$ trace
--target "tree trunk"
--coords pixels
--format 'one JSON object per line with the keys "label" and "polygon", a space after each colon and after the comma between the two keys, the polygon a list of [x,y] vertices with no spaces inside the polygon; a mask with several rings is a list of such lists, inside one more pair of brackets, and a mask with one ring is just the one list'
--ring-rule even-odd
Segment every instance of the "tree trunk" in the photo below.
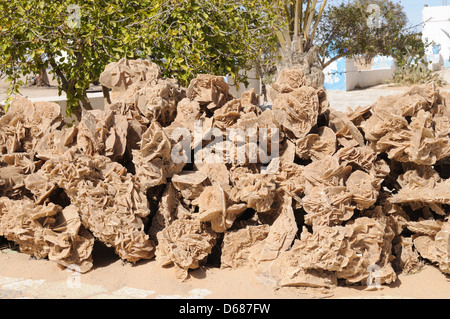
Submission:
{"label": "tree trunk", "polygon": [[[73,92],[75,83],[74,81],[68,81],[64,74],[58,67],[54,60],[51,60],[50,63],[55,72],[60,79],[63,87],[63,89],[66,93]],[[85,89],[82,96],[80,99],[80,101],[83,107],[83,109],[87,110],[91,110],[93,109],[87,96],[87,93]],[[79,106],[73,111],[73,113],[79,122],[81,120],[82,110],[81,106],[77,105]]]}
{"label": "tree trunk", "polygon": [[80,100],[82,107],[80,106],[76,108],[73,110],[73,114],[76,118],[78,122],[80,122],[82,118],[82,114],[83,110],[93,110],[93,108],[87,96],[87,92],[85,90]]}
{"label": "tree trunk", "polygon": [[318,88],[323,87],[324,83],[324,75],[319,56],[317,47],[314,46],[305,52],[301,52],[293,48],[286,47],[282,52],[282,58],[280,62],[277,67],[279,73],[285,68],[297,66],[301,68],[306,78],[308,83],[314,87]]}
{"label": "tree trunk", "polygon": [[106,104],[111,104],[111,102],[109,88],[102,85],[102,90],[104,98],[104,102],[106,106]]}
{"label": "tree trunk", "polygon": [[83,93],[83,95],[81,99],[81,102],[83,106],[83,109],[88,110],[93,110],[93,108],[87,96],[87,94],[86,89]]}
{"label": "tree trunk", "polygon": [[34,83],[34,85],[39,86],[45,86],[49,87],[50,86],[50,82],[48,77],[46,69],[41,69],[39,74],[36,79]]}
{"label": "tree trunk", "polygon": [[82,116],[82,111],[81,107],[77,107],[73,112],[73,114],[77,120],[78,124],[81,120]]}

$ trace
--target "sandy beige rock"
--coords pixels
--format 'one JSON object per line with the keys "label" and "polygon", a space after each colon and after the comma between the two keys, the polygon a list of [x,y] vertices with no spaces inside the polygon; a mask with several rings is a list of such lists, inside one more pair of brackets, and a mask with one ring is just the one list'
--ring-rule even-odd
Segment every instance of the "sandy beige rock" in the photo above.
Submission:
{"label": "sandy beige rock", "polygon": [[447,274],[450,274],[450,224],[448,220],[443,225],[440,231],[436,234],[435,239],[436,251],[436,255],[438,264],[441,271]]}
{"label": "sandy beige rock", "polygon": [[294,163],[283,163],[281,166],[281,172],[277,175],[278,183],[283,190],[288,194],[293,197],[299,198],[304,196],[304,193],[306,181],[303,175],[304,166],[299,165]]}
{"label": "sandy beige rock", "polygon": [[319,101],[316,90],[311,87],[304,86],[296,89],[289,93],[285,93],[279,94],[273,103],[273,107],[272,108],[275,120],[283,127],[287,134],[288,134],[295,138],[301,138],[307,135],[313,126],[317,124],[317,118],[319,114]]}
{"label": "sandy beige rock", "polygon": [[72,146],[76,145],[76,141],[78,133],[78,128],[75,126],[68,128],[65,127],[60,130],[56,130],[52,132],[45,134],[41,140],[37,144],[35,149],[37,157],[41,159],[46,160],[57,157],[62,156],[64,152],[68,150]]}
{"label": "sandy beige rock", "polygon": [[257,97],[254,89],[243,93],[241,99],[234,99],[229,101],[219,108],[215,110],[213,115],[214,121],[214,126],[222,130],[235,126],[236,122],[240,119],[242,115],[252,113],[258,115],[261,113],[261,109],[257,105]]}
{"label": "sandy beige rock", "polygon": [[199,171],[206,175],[211,183],[220,185],[226,191],[230,190],[230,173],[227,167],[224,163],[203,163],[198,167]]}
{"label": "sandy beige rock", "polygon": [[[269,108],[260,113],[258,112],[250,112],[242,114],[240,118],[237,121],[235,127],[241,128],[247,130],[251,128],[255,128],[260,129],[260,128],[273,129],[279,129],[279,123],[275,120],[274,114],[272,110]],[[276,133],[268,131],[269,139],[270,140],[271,135]],[[279,134],[278,131],[276,134]]]}
{"label": "sandy beige rock", "polygon": [[365,172],[360,170],[356,170],[349,176],[346,182],[346,187],[348,192],[352,193],[352,201],[355,202],[357,209],[362,210],[366,209],[370,207],[375,203],[377,199],[379,194],[377,190],[374,186],[374,177],[369,174]]}
{"label": "sandy beige rock", "polygon": [[347,115],[341,112],[331,109],[330,108],[329,117],[329,126],[336,134],[336,138],[339,144],[345,147],[356,147],[365,145],[364,137],[353,122],[349,119]]}
{"label": "sandy beige rock", "polygon": [[[275,287],[290,286],[325,287],[329,288],[335,286],[337,283],[336,277],[333,273],[319,269],[311,269],[305,268],[298,258],[298,254],[294,251],[295,243],[294,239],[298,230],[292,208],[292,199],[285,199],[281,213],[272,225],[264,242],[255,271],[255,275],[259,281]],[[290,247],[294,241],[294,247]]]}
{"label": "sandy beige rock", "polygon": [[260,255],[258,259],[259,266],[258,272],[264,271],[260,269],[267,268],[269,263],[277,258],[281,252],[286,251],[291,245],[296,235],[298,229],[292,207],[292,199],[286,196],[281,207],[281,212],[274,222],[271,226],[263,247]]}
{"label": "sandy beige rock", "polygon": [[316,160],[304,167],[303,172],[303,176],[305,183],[305,193],[309,194],[314,187],[333,186],[345,186],[345,179],[350,175],[352,171],[352,167],[349,165],[341,164],[336,157],[332,156],[325,156],[320,160]]}
{"label": "sandy beige rock", "polygon": [[210,253],[216,241],[217,235],[203,223],[194,219],[177,219],[172,223],[157,234],[158,241],[158,245],[156,249],[156,260],[163,266],[173,265],[179,269],[179,278],[183,280],[187,278],[189,269],[197,269]]}
{"label": "sandy beige rock", "polygon": [[280,143],[283,137],[279,126],[274,117],[273,113],[269,108],[261,113],[255,112],[243,113],[232,126],[222,131],[222,136],[223,142],[216,143],[216,149],[219,153],[222,163],[230,163],[235,165],[239,164],[244,165],[261,164],[265,167],[269,165],[272,159],[276,159],[279,155]]}
{"label": "sandy beige rock", "polygon": [[250,88],[250,89],[242,93],[240,99],[244,114],[245,113],[253,112],[260,113],[261,109],[259,107],[259,98],[257,94],[256,93],[254,88]]}
{"label": "sandy beige rock", "polygon": [[399,176],[398,183],[402,186],[398,193],[393,195],[389,200],[391,203],[400,204],[407,204],[416,209],[421,208],[425,206],[430,208],[438,214],[445,216],[446,214],[445,209],[441,206],[450,204],[450,179],[443,180],[433,168],[426,166],[417,166],[417,168],[408,170],[402,175]]}
{"label": "sandy beige rock", "polygon": [[161,231],[169,225],[179,217],[177,214],[180,203],[180,194],[175,188],[172,183],[168,183],[164,191],[158,204],[158,209],[152,219],[150,228],[148,233],[150,237],[153,241],[157,242],[157,233]]}
{"label": "sandy beige rock", "polygon": [[380,283],[391,283],[397,278],[391,264],[391,243],[393,238],[393,234],[385,218],[376,219],[365,217],[361,217],[347,223],[346,226],[322,226],[314,227],[313,233],[308,232],[305,227],[301,235],[301,239],[295,242],[292,250],[296,252],[295,256],[299,258],[299,264],[306,269],[320,269],[335,272],[337,278],[343,278],[349,283],[358,283],[365,284],[370,275],[370,267],[377,267],[380,272]]}
{"label": "sandy beige rock", "polygon": [[207,186],[196,200],[192,202],[199,207],[199,220],[203,222],[210,222],[212,230],[218,233],[224,232],[233,225],[234,220],[247,208],[247,205],[243,203],[234,203],[230,200],[226,191],[218,184],[214,184],[213,186]]}
{"label": "sandy beige rock", "polygon": [[198,198],[205,188],[211,184],[208,178],[207,174],[202,171],[181,171],[180,173],[173,175],[171,180],[173,185],[181,194],[184,199],[192,200]]}
{"label": "sandy beige rock", "polygon": [[50,204],[46,206],[36,206],[33,201],[27,199],[14,201],[2,196],[0,204],[0,235],[4,236],[10,240],[19,244],[21,252],[29,254],[39,259],[44,258],[48,255],[50,248],[46,243],[43,236],[45,226],[44,225],[48,223],[53,226],[55,223],[54,216],[61,212],[61,207],[54,204]]}
{"label": "sandy beige rock", "polygon": [[430,235],[418,235],[413,237],[414,245],[420,255],[424,258],[434,263],[436,263],[441,271],[447,274],[450,274],[450,228],[448,220],[447,222],[443,224],[441,230],[437,232],[434,236]]}
{"label": "sandy beige rock", "polygon": [[242,110],[242,106],[240,100],[235,99],[228,102],[224,105],[214,111],[214,125],[219,128],[223,130],[234,125],[236,121],[240,118]]}
{"label": "sandy beige rock", "polygon": [[28,153],[12,153],[0,155],[0,196],[6,196],[12,199],[19,199],[24,196],[25,180],[28,175],[36,171],[41,163],[33,161],[33,156]]}
{"label": "sandy beige rock", "polygon": [[51,243],[52,247],[48,256],[49,260],[54,261],[63,266],[83,273],[91,269],[93,266],[92,252],[94,244],[94,236],[82,225],[78,210],[73,204],[64,208],[55,218],[55,227],[50,229],[45,229],[43,235],[46,242]]}
{"label": "sandy beige rock", "polygon": [[106,111],[111,111],[118,115],[125,117],[128,123],[127,140],[127,153],[131,153],[131,149],[138,149],[139,147],[138,143],[141,141],[143,133],[146,131],[150,122],[140,111],[134,103],[117,102],[112,104],[105,104],[104,109]]}
{"label": "sandy beige rock", "polygon": [[276,82],[271,85],[269,92],[270,97],[272,101],[275,101],[277,97],[280,93],[289,93],[298,88],[306,85],[306,79],[302,70],[300,67],[293,67],[291,68],[286,68],[281,71]]}
{"label": "sandy beige rock", "polygon": [[[57,181],[52,180],[41,170],[39,170],[34,173],[29,175],[24,179],[25,187],[29,191],[33,194],[33,198],[36,204],[43,204],[49,202],[49,198],[58,187]],[[76,183],[72,184],[76,186]]]}
{"label": "sandy beige rock", "polygon": [[122,159],[127,147],[128,120],[122,115],[117,115],[111,111],[93,110],[91,111],[83,111],[81,120],[78,126],[77,143],[77,147],[85,153],[89,155],[105,155],[115,161]]}
{"label": "sandy beige rock", "polygon": [[[185,159],[172,154],[173,141],[168,137],[159,123],[153,122],[143,135],[140,144],[140,149],[132,151],[133,159],[133,163],[135,164],[136,174],[143,190],[144,191],[151,187],[166,183],[167,179],[181,171],[186,163]],[[176,158],[175,162],[172,160]]]}
{"label": "sandy beige rock", "polygon": [[258,212],[266,212],[270,210],[274,199],[276,189],[275,178],[273,174],[252,173],[247,167],[237,167],[231,171],[230,178],[232,186],[233,186],[230,193],[230,198],[235,202],[245,202],[249,208],[253,208]]}
{"label": "sandy beige rock", "polygon": [[362,169],[368,173],[373,171],[374,165],[377,160],[376,153],[371,148],[366,146],[360,147],[345,147],[340,149],[335,155],[339,162],[346,165],[352,164]]}
{"label": "sandy beige rock", "polygon": [[334,272],[317,269],[305,269],[301,265],[295,250],[282,251],[279,257],[272,261],[270,263],[265,269],[259,269],[259,271],[256,278],[261,282],[277,288],[288,287],[300,287],[323,288],[331,289],[337,287],[337,278]]}
{"label": "sandy beige rock", "polygon": [[346,114],[348,118],[358,129],[362,129],[361,124],[371,116],[371,111],[372,105],[367,105],[369,106],[359,106],[353,109],[352,108],[348,108]]}
{"label": "sandy beige rock", "polygon": [[[131,107],[133,113],[137,115],[136,119],[139,123],[157,121],[164,126],[168,126],[175,118],[177,111],[177,103],[185,97],[185,93],[184,89],[180,87],[175,79],[165,79],[161,77],[160,70],[156,64],[148,60],[132,60],[122,59],[118,61],[108,64],[100,76],[100,82],[103,86],[111,89],[110,95],[111,103],[119,112],[117,113],[124,115],[124,112],[129,112]],[[133,123],[132,127],[138,128],[137,122]],[[110,108],[108,104],[105,108]]]}
{"label": "sandy beige rock", "polygon": [[135,99],[135,103],[140,112],[144,116],[150,121],[157,121],[164,127],[169,125],[173,122],[177,115],[177,105],[185,96],[184,91],[179,86],[175,79],[159,79],[157,83],[158,84],[145,86],[136,92]]}
{"label": "sandy beige rock", "polygon": [[347,188],[343,186],[328,186],[326,187],[314,187],[302,200],[304,209],[307,213],[305,216],[305,224],[313,226],[322,226],[326,225],[331,226],[342,224],[343,222],[348,220],[353,216],[354,208],[352,204],[353,194],[347,190]]}
{"label": "sandy beige rock", "polygon": [[100,79],[101,84],[112,90],[104,109],[84,112],[77,126],[64,126],[60,107],[51,103],[36,103],[17,97],[7,114],[0,117],[0,195],[7,195],[0,199],[0,230],[18,243],[27,253],[52,260],[65,267],[76,265],[85,272],[92,267],[91,252],[94,238],[113,248],[120,258],[133,262],[155,257],[161,265],[174,265],[181,279],[187,279],[188,271],[213,260],[220,261],[223,268],[252,267],[258,280],[278,288],[288,286],[333,289],[341,278],[348,284],[391,284],[396,278],[395,270],[410,273],[419,270],[424,258],[448,274],[449,237],[448,232],[450,133],[450,98],[431,84],[411,87],[406,93],[379,99],[374,105],[341,112],[329,108],[327,92],[308,76],[319,69],[306,60],[303,66],[284,69],[271,88],[273,107],[258,106],[258,97],[252,89],[234,99],[223,76],[197,75],[185,91],[175,80],[163,78],[157,65],[147,60],[123,60],[107,65]]}
{"label": "sandy beige rock", "polygon": [[407,129],[403,130],[399,132],[395,131],[390,131],[377,142],[377,150],[381,152],[387,152],[389,157],[402,162],[413,162],[418,164],[433,165],[436,161],[449,155],[446,152],[442,154],[442,150],[447,150],[449,141],[449,137],[435,138],[432,120],[430,113],[420,110],[412,120]]}
{"label": "sandy beige rock", "polygon": [[72,266],[76,266],[78,271],[83,273],[91,269],[93,265],[91,255],[95,238],[81,225],[81,221],[77,210],[74,206],[69,206],[63,209],[59,206],[52,203],[45,205],[37,205],[32,201],[28,199],[13,201],[3,196],[0,200],[0,235],[4,236],[10,240],[16,242],[23,253],[29,254],[39,259],[47,257],[51,260],[65,267]]}
{"label": "sandy beige rock", "polygon": [[[408,92],[398,96],[382,97],[372,107],[372,116],[361,125],[367,139],[371,142],[371,146],[378,152],[385,152],[389,158],[402,162],[413,162],[417,164],[434,165],[438,160],[449,156],[450,137],[448,132],[444,133],[442,129],[448,125],[442,116],[448,113],[448,106],[444,104],[437,105],[438,101],[442,100],[433,84],[416,87],[412,87]],[[434,118],[438,119],[436,123]]]}
{"label": "sandy beige rock", "polygon": [[346,147],[342,148],[334,155],[339,161],[342,164],[340,165],[351,166],[361,170],[370,175],[371,184],[375,190],[379,191],[382,184],[386,177],[391,171],[390,167],[386,161],[382,159],[378,159],[375,152],[370,147],[366,146],[360,147]]}
{"label": "sandy beige rock", "polygon": [[192,101],[188,98],[185,98],[177,103],[176,116],[172,123],[168,126],[163,129],[167,135],[174,139],[176,134],[182,135],[185,132],[180,130],[177,132],[174,130],[181,129],[189,131],[191,142],[191,147],[193,147],[194,139],[195,122],[201,119],[202,115],[200,105],[197,101]]}
{"label": "sandy beige rock", "polygon": [[[145,195],[138,186],[137,180],[121,165],[103,156],[91,156],[79,153],[74,149],[70,149],[61,158],[48,160],[37,173],[30,175],[30,185],[36,186],[30,190],[35,190],[40,185],[31,179],[36,174],[36,180],[46,181],[64,190],[73,205],[79,209],[81,219],[84,226],[91,231],[93,235],[107,245],[114,247],[117,254],[122,258],[134,263],[141,259],[151,259],[154,254],[154,246],[145,232],[143,219],[147,217],[150,212],[148,206],[148,201]],[[47,197],[52,193],[51,189],[45,193]]]}
{"label": "sandy beige rock", "polygon": [[158,66],[150,61],[146,60],[134,60],[122,59],[117,62],[113,62],[108,64],[100,76],[99,82],[104,86],[111,89],[111,99],[112,103],[119,102],[134,103],[134,95],[139,88],[145,84],[154,85],[160,76],[160,71]]}
{"label": "sandy beige rock", "polygon": [[435,236],[441,229],[443,225],[442,221],[431,219],[427,219],[429,220],[409,221],[406,223],[406,227],[411,231],[416,234]]}
{"label": "sandy beige rock", "polygon": [[225,232],[222,244],[221,264],[221,268],[254,267],[263,247],[265,240],[269,233],[270,225],[249,225],[244,228]]}
{"label": "sandy beige rock", "polygon": [[63,116],[59,104],[48,102],[33,102],[17,95],[12,102],[6,114],[0,118],[0,154],[19,152],[34,152],[37,143],[44,135],[53,131],[60,127],[63,121]]}
{"label": "sandy beige rock", "polygon": [[394,241],[393,250],[395,255],[395,259],[392,264],[403,273],[408,274],[416,273],[421,270],[424,265],[413,245],[413,241],[411,237],[404,237],[400,236],[395,238]]}
{"label": "sandy beige rock", "polygon": [[333,155],[336,151],[336,135],[333,130],[328,127],[322,127],[318,129],[317,134],[313,133],[309,134],[303,138],[297,140],[296,145],[296,153],[300,158],[307,159],[317,160],[322,158],[328,155]]}
{"label": "sandy beige rock", "polygon": [[[284,264],[280,271],[283,275],[279,283],[280,286],[308,287],[315,288],[333,288],[337,286],[337,279],[335,275],[331,272],[313,269],[304,269],[288,265],[290,264]],[[285,252],[286,256],[289,252]],[[292,262],[292,258],[288,260]]]}
{"label": "sandy beige rock", "polygon": [[404,210],[401,205],[392,204],[388,202],[382,198],[386,196],[383,192],[379,197],[380,207],[385,215],[389,217],[392,229],[393,229],[395,236],[401,235],[404,230],[409,222],[410,222],[410,218],[408,214]]}
{"label": "sandy beige rock", "polygon": [[196,78],[191,81],[189,86],[187,89],[187,97],[191,100],[196,101],[203,107],[209,110],[213,110],[222,106],[227,102],[234,98],[229,92],[229,87],[222,76],[218,76],[202,74],[198,74]]}
{"label": "sandy beige rock", "polygon": [[8,166],[6,167],[0,167],[0,196],[7,196],[10,198],[14,198],[18,196],[21,196],[22,190],[25,186],[24,181],[25,178],[23,169],[19,167]]}

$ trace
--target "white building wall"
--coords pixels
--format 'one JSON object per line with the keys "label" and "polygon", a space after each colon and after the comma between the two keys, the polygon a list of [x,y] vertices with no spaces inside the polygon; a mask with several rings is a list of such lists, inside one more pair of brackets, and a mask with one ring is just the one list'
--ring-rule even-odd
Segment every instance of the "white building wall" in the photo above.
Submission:
{"label": "white building wall", "polygon": [[359,86],[359,75],[358,68],[355,64],[353,59],[349,59],[345,58],[346,62],[345,64],[346,66],[345,72],[346,70],[346,91],[350,91]]}
{"label": "white building wall", "polygon": [[243,92],[250,90],[252,87],[257,95],[258,96],[262,95],[261,94],[261,86],[260,79],[257,77],[255,68],[246,73],[248,79],[249,85],[246,87],[244,83],[240,83],[238,89],[238,87],[234,82],[233,78],[231,76],[227,76],[226,79],[227,84],[231,87],[229,92],[236,98],[240,98]]}
{"label": "white building wall", "polygon": [[436,6],[432,7],[424,7],[422,13],[423,20],[424,24],[422,32],[423,34],[423,40],[434,41],[435,43],[440,45],[440,52],[434,55],[432,46],[428,47],[426,52],[429,60],[433,62],[432,68],[437,69],[435,68],[443,67],[450,68],[450,39],[443,30],[446,30],[450,35],[450,6]]}
{"label": "white building wall", "polygon": [[[324,70],[325,76],[325,81],[324,85],[326,90],[335,90],[350,91],[356,88],[365,88],[386,83],[386,81],[392,79],[396,68],[396,66],[392,58],[388,59],[384,58],[384,64],[376,64],[369,70],[359,70],[353,59],[342,58],[336,61],[336,66],[327,68]],[[340,70],[338,65],[342,65]]]}
{"label": "white building wall", "polygon": [[364,88],[373,86],[386,83],[387,80],[391,80],[393,77],[395,71],[395,67],[393,67],[389,69],[365,70],[359,71],[359,75],[358,82],[359,87]]}

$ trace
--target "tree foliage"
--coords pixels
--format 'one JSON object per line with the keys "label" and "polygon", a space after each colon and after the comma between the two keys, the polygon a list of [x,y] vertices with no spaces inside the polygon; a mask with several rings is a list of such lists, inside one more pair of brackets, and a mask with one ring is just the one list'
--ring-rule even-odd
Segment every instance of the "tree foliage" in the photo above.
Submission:
{"label": "tree foliage", "polygon": [[81,0],[77,1],[35,0],[1,0],[0,6],[0,73],[12,82],[8,93],[18,92],[21,83],[18,78],[32,73],[38,74],[41,69],[51,68],[50,72],[57,76],[60,94],[65,91],[68,101],[67,113],[79,112],[79,101],[87,109],[91,108],[85,92],[90,84],[98,80],[100,74],[108,63],[124,58],[149,58],[162,67],[163,75],[176,77],[185,86],[197,73],[211,73],[221,75],[232,74],[238,81],[245,80],[245,74],[238,72],[250,68],[252,63],[261,56],[261,43],[267,48],[275,45],[275,37],[271,31],[277,18],[272,8],[275,4],[268,0],[138,0]]}
{"label": "tree foliage", "polygon": [[127,6],[121,0],[105,1],[100,0],[92,1],[64,1],[19,0],[15,1],[1,1],[2,16],[0,22],[0,64],[2,71],[13,84],[12,89],[17,93],[21,83],[16,81],[19,77],[34,73],[38,74],[41,69],[51,68],[51,73],[56,74],[59,85],[58,89],[65,92],[68,100],[67,109],[68,115],[77,110],[80,100],[85,108],[89,109],[90,105],[86,95],[86,90],[93,81],[97,80],[105,65],[110,61],[124,57],[133,57],[137,55],[135,49],[140,47],[139,39],[141,32],[136,21],[145,18],[144,6],[137,1],[127,1]]}
{"label": "tree foliage", "polygon": [[152,59],[163,66],[167,76],[175,76],[185,84],[197,73],[209,73],[222,75],[231,74],[238,81],[245,80],[245,75],[238,72],[242,70],[248,70],[254,65],[255,61],[260,59],[263,48],[273,50],[275,45],[275,36],[272,31],[276,22],[276,16],[272,9],[275,5],[272,1],[228,0],[210,1],[206,0],[188,1],[173,0],[175,1],[164,1],[156,8],[149,21],[153,33],[152,54]]}
{"label": "tree foliage", "polygon": [[425,47],[421,39],[421,35],[408,26],[408,19],[401,5],[390,0],[361,0],[345,2],[338,5],[331,5],[325,11],[318,31],[317,44],[320,48],[321,62],[324,67],[341,57],[348,57],[363,56],[367,62],[377,55],[393,56],[400,67],[408,63],[408,57],[413,56],[420,59],[425,54]]}

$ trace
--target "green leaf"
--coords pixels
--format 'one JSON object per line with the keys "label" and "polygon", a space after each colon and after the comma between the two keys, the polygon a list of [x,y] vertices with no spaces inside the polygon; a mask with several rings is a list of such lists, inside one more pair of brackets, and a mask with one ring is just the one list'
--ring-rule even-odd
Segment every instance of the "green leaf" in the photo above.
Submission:
{"label": "green leaf", "polygon": [[[149,0],[129,1],[126,6],[120,1],[105,2],[105,0],[75,1],[10,0],[0,4],[0,8],[5,11],[0,20],[0,71],[17,80],[23,75],[38,72],[41,65],[40,57],[44,54],[55,67],[53,74],[59,73],[63,75],[64,82],[58,77],[58,93],[66,92],[68,99],[68,114],[77,108],[84,89],[89,86],[93,79],[98,79],[108,63],[116,61],[124,57],[149,57],[162,68],[165,75],[175,77],[183,85],[187,85],[194,75],[200,73],[209,73],[218,74],[231,70],[235,72],[261,59],[261,52],[270,55],[274,53],[276,48],[276,39],[269,26],[276,25],[278,20],[270,0],[254,3],[247,0],[212,1],[207,0],[185,1]],[[79,4],[81,11],[81,23],[70,26],[67,22],[74,12],[67,12],[68,3]],[[76,84],[68,89],[62,85],[65,81]],[[80,53],[83,57],[82,62],[77,64],[77,57]],[[245,10],[236,10],[241,6],[245,6]],[[22,57],[29,56],[28,62]],[[63,58],[63,52],[68,56]]]}

